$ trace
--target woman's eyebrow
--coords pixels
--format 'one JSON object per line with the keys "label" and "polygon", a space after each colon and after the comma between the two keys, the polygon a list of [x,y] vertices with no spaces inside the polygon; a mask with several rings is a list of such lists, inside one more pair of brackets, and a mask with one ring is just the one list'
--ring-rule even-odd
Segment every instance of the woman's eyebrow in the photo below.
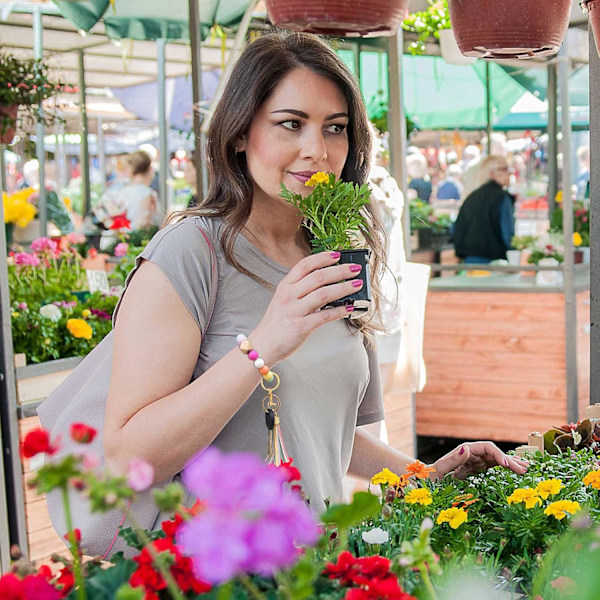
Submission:
{"label": "woman's eyebrow", "polygon": [[[271,111],[271,114],[280,113],[288,113],[293,114],[302,118],[308,119],[309,115],[305,112],[294,109],[278,109],[280,110]],[[342,117],[348,118],[348,114],[344,112],[335,113],[326,117],[325,119],[326,121],[331,120]]]}

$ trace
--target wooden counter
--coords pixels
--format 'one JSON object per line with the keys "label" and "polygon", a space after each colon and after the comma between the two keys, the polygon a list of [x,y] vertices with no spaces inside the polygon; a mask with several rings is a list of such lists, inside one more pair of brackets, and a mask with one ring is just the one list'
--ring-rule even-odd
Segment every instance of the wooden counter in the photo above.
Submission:
{"label": "wooden counter", "polygon": [[[532,430],[545,431],[553,425],[561,425],[567,421],[565,296],[563,287],[536,286],[534,276],[495,274],[488,277],[470,277],[459,275],[431,280],[426,309],[424,351],[428,377],[425,389],[416,398],[416,430],[418,435],[523,442]],[[576,325],[579,416],[589,403],[590,336],[590,311],[589,272],[577,272],[576,277],[577,319]]]}

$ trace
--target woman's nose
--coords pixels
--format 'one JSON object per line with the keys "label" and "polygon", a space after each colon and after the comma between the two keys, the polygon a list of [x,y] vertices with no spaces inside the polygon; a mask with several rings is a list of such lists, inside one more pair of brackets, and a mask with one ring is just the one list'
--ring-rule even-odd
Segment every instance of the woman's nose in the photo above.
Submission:
{"label": "woman's nose", "polygon": [[305,136],[303,136],[301,152],[301,157],[307,159],[312,159],[316,162],[324,161],[327,157],[327,147],[322,132],[307,132]]}

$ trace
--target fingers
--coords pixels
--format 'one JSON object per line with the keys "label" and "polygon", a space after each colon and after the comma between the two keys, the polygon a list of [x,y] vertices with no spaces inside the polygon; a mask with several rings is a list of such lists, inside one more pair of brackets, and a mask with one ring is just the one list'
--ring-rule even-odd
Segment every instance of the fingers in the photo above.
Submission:
{"label": "fingers", "polygon": [[333,321],[339,320],[348,316],[349,313],[353,312],[354,308],[353,306],[343,306],[331,308],[321,310],[307,316],[306,319],[307,327],[311,330],[315,329],[320,326]]}
{"label": "fingers", "polygon": [[291,284],[296,283],[317,269],[334,265],[338,262],[341,256],[340,252],[321,252],[304,258],[297,263],[290,271],[282,281]]}
{"label": "fingers", "polygon": [[508,456],[493,443],[491,442],[478,442],[471,445],[471,451],[480,456],[485,455],[488,460],[486,461],[490,466],[499,465],[509,469],[517,474],[524,474],[527,469],[527,463],[521,460],[516,457]]}
{"label": "fingers", "polygon": [[306,296],[298,303],[298,307],[301,312],[306,315],[313,313],[320,308],[326,305],[356,292],[361,289],[363,282],[355,279],[354,280],[323,286],[313,291]]}

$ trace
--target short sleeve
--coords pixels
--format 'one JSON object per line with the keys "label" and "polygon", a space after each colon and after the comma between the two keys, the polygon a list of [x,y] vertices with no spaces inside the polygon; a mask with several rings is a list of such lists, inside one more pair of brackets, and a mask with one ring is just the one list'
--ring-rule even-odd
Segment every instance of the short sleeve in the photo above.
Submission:
{"label": "short sleeve", "polygon": [[359,406],[356,425],[360,426],[381,421],[385,418],[383,403],[383,396],[376,347],[365,344],[365,348],[368,356],[370,376],[370,380],[362,400]]}
{"label": "short sleeve", "polygon": [[135,266],[129,274],[125,283],[125,289],[114,312],[113,321],[114,325],[119,307],[128,285],[143,260],[147,260],[156,264],[165,274],[197,324],[203,337],[206,328],[210,307],[212,261],[211,250],[207,241],[198,224],[194,220],[186,219],[172,225],[168,225],[157,233],[136,259]]}

